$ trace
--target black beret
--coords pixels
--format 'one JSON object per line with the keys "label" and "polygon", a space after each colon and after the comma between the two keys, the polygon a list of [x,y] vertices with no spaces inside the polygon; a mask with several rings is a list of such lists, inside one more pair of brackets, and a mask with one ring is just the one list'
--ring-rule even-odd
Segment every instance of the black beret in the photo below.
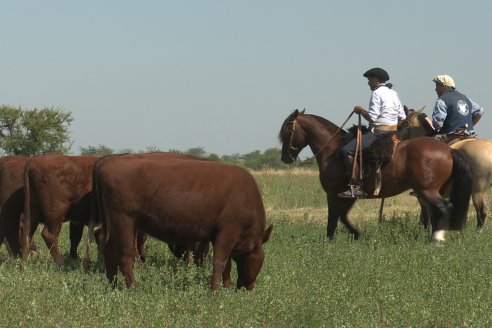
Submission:
{"label": "black beret", "polygon": [[381,82],[385,82],[389,80],[389,76],[387,72],[384,69],[380,68],[376,67],[378,68],[373,68],[364,73],[363,76],[367,78],[372,77],[376,78]]}

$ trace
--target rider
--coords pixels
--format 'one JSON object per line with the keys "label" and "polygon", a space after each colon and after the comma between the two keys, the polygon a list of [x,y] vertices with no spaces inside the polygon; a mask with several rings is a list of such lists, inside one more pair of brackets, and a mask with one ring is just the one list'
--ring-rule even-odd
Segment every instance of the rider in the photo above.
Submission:
{"label": "rider", "polygon": [[[354,106],[354,112],[363,116],[369,123],[369,130],[362,135],[361,146],[362,150],[368,147],[379,137],[385,134],[394,133],[397,129],[398,120],[404,120],[406,117],[402,104],[396,91],[392,90],[392,84],[386,83],[389,79],[388,73],[382,68],[377,67],[369,70],[362,75],[368,79],[368,84],[372,92],[367,112],[362,106]],[[351,173],[352,169],[357,140],[353,139],[343,147],[342,153],[347,168]],[[339,197],[354,198],[364,198],[366,195],[362,189],[359,181],[351,181],[349,185],[350,188],[346,191],[338,194]]]}
{"label": "rider", "polygon": [[435,83],[435,90],[438,96],[432,115],[433,128],[438,132],[435,137],[448,143],[452,143],[456,140],[475,137],[474,125],[478,122],[483,114],[484,110],[481,106],[474,102],[466,96],[457,91],[454,80],[448,75],[438,75],[433,80]]}

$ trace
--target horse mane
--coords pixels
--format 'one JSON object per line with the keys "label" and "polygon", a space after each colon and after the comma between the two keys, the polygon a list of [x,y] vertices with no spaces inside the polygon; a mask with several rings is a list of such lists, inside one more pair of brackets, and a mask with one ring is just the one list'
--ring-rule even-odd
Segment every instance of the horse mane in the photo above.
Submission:
{"label": "horse mane", "polygon": [[[341,128],[335,124],[332,122],[320,116],[312,114],[304,114],[305,110],[304,110],[300,112],[298,110],[294,110],[287,118],[284,122],[281,129],[278,135],[279,138],[281,142],[284,142],[286,137],[284,128],[287,124],[295,119],[294,116],[297,117],[298,115],[302,115],[307,116],[312,118],[316,121],[326,130],[337,130]],[[348,132],[342,129],[341,129],[340,134],[341,136],[345,136]]]}

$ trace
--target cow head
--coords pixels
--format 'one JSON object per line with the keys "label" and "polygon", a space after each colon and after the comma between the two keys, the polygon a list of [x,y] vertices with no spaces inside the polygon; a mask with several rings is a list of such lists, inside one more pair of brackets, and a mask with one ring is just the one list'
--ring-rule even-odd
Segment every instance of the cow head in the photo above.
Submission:
{"label": "cow head", "polygon": [[237,287],[239,289],[244,287],[245,289],[249,290],[253,289],[257,277],[262,267],[264,261],[264,257],[263,244],[269,240],[273,227],[271,224],[264,232],[260,243],[250,252],[246,254],[234,257],[237,267],[238,274]]}

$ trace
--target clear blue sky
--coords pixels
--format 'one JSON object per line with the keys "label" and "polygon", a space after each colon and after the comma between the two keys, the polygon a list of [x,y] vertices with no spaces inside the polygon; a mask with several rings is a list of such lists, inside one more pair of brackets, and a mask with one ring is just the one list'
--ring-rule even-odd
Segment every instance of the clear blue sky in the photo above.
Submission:
{"label": "clear blue sky", "polygon": [[492,73],[492,1],[420,1],[293,1],[289,0],[207,1],[47,1],[0,1],[0,103],[29,109],[51,106],[72,112],[74,119],[71,127],[74,155],[82,147],[104,145],[116,149],[144,150],[149,146],[163,150],[202,147],[209,153],[226,154],[245,153],[280,146],[276,137],[282,122],[292,110],[306,108],[308,112],[322,116],[340,125],[357,103],[366,106],[371,93],[362,72],[377,65],[386,69],[404,104],[414,108],[425,106],[429,114],[436,99],[432,78],[439,73],[454,76],[458,89],[483,106],[486,112],[476,129],[482,138],[492,138],[492,93],[490,89]]}

